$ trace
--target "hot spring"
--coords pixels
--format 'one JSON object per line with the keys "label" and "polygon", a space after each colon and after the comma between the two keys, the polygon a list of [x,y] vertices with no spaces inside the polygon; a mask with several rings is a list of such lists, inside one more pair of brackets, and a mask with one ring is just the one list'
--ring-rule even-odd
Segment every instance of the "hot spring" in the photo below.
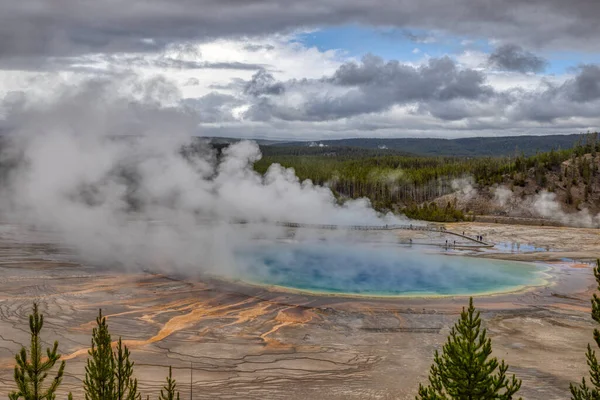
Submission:
{"label": "hot spring", "polygon": [[252,284],[271,285],[297,290],[326,294],[342,294],[372,296],[431,296],[484,294],[515,291],[525,287],[545,284],[545,267],[536,264],[441,254],[403,247],[352,243],[354,244],[310,243],[279,243],[261,244],[237,250],[235,258],[242,280]]}

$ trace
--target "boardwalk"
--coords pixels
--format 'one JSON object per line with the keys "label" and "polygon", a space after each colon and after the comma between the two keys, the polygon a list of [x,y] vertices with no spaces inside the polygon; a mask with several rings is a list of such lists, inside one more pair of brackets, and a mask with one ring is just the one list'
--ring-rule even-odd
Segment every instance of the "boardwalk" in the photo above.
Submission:
{"label": "boardwalk", "polygon": [[433,232],[457,236],[475,243],[482,247],[492,247],[493,244],[482,241],[472,237],[461,234],[457,232],[449,231],[441,226],[410,224],[368,225],[342,225],[320,224],[309,224],[289,222],[277,222],[275,225],[293,228],[325,229],[334,230],[349,230],[372,231],[390,231],[399,230],[422,231]]}

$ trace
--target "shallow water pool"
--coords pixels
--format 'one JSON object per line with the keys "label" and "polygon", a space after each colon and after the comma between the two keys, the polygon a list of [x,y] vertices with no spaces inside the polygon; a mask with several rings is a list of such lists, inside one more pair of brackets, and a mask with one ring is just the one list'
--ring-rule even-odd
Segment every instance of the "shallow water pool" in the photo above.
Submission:
{"label": "shallow water pool", "polygon": [[514,291],[527,286],[544,285],[546,267],[536,264],[458,256],[451,256],[418,250],[383,245],[312,243],[284,243],[256,245],[237,250],[235,258],[239,274],[247,282],[256,284],[275,285],[293,289],[320,293],[383,296],[403,296],[464,295]]}

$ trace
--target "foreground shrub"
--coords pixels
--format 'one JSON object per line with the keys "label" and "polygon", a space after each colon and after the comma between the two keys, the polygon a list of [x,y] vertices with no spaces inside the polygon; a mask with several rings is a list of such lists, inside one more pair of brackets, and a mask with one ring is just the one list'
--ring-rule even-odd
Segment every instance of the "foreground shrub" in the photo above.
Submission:
{"label": "foreground shrub", "polygon": [[58,345],[57,341],[54,342],[52,349],[46,348],[46,356],[44,360],[42,358],[42,349],[40,341],[40,333],[43,327],[43,315],[39,314],[37,303],[33,303],[33,313],[29,317],[29,324],[31,336],[31,342],[29,352],[24,346],[16,356],[16,365],[14,371],[14,379],[18,390],[9,394],[9,399],[14,400],[22,399],[27,400],[51,400],[55,399],[55,394],[62,380],[66,362],[62,361],[54,378],[48,387],[44,389],[44,382],[49,373],[61,356],[57,351]]}
{"label": "foreground shrub", "polygon": [[[593,400],[600,399],[600,367],[595,352],[588,343],[586,357],[589,368],[590,382],[592,386],[588,386],[585,378],[582,378],[581,384],[578,385],[570,384],[571,398],[573,400]],[[592,305],[592,312],[591,314],[594,321],[600,323],[600,299],[595,292],[591,301]],[[596,266],[594,270],[598,290],[600,290],[600,260],[597,260]],[[600,347],[600,332],[596,327],[593,332],[593,336],[597,346]]]}
{"label": "foreground shrub", "polygon": [[505,375],[508,367],[504,362],[498,363],[498,359],[490,357],[492,352],[491,339],[487,338],[486,329],[481,328],[480,312],[475,310],[472,297],[467,310],[463,309],[459,320],[452,329],[441,354],[435,352],[434,361],[430,371],[428,386],[419,385],[417,400],[467,399],[472,400],[509,400],[520,388],[522,382],[513,375],[510,379]]}
{"label": "foreground shrub", "polygon": [[[96,319],[97,327],[93,329],[91,347],[85,370],[84,389],[86,400],[141,400],[141,395],[138,391],[137,379],[133,378],[133,372],[134,362],[129,360],[130,353],[120,338],[114,348],[105,318],[100,310]],[[17,390],[9,394],[9,400],[55,400],[56,392],[62,381],[66,362],[61,362],[55,377],[50,385],[44,389],[44,382],[49,373],[61,356],[57,351],[59,342],[54,342],[53,349],[46,349],[46,356],[42,358],[42,352],[40,342],[40,332],[43,326],[43,315],[39,314],[37,302],[33,304],[33,314],[29,317],[31,336],[31,346],[28,352],[24,346],[16,356],[16,363],[14,377]],[[169,373],[164,387],[159,396],[159,400],[179,400],[179,393],[176,389],[176,382],[172,377],[172,370],[169,366]],[[68,399],[72,400],[72,396],[69,392]]]}
{"label": "foreground shrub", "polygon": [[120,337],[114,353],[112,347],[112,341],[105,318],[100,310],[96,319],[97,325],[92,334],[92,348],[88,351],[89,357],[87,363],[84,383],[85,395],[86,400],[136,400],[141,399],[141,395],[137,390],[137,379],[133,379],[133,368],[134,364],[129,358],[130,353],[127,347],[123,345]]}

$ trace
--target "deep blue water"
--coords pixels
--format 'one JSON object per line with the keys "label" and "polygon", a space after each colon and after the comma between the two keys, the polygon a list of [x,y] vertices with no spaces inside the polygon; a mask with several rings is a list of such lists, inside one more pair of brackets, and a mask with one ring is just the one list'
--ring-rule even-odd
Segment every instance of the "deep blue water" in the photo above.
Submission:
{"label": "deep blue water", "polygon": [[514,290],[523,286],[543,283],[543,268],[534,264],[437,254],[390,246],[352,245],[316,243],[283,244],[279,243],[241,249],[236,252],[236,259],[242,279],[250,282],[318,292],[369,295],[443,295],[476,294]]}

